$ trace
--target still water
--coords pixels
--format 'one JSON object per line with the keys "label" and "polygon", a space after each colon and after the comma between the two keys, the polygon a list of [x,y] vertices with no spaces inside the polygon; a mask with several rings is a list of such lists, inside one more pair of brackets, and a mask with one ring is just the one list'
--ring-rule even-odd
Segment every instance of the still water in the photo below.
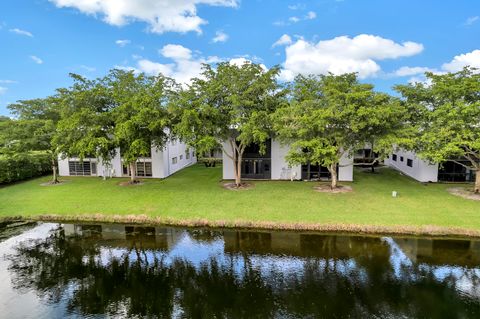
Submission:
{"label": "still water", "polygon": [[114,224],[77,225],[71,224],[36,223],[17,227],[0,227],[0,318],[75,318],[79,317],[100,318],[108,317],[151,318],[427,318],[480,318],[480,241],[418,238],[370,237],[294,232],[261,232],[238,230],[191,229],[137,226]]}

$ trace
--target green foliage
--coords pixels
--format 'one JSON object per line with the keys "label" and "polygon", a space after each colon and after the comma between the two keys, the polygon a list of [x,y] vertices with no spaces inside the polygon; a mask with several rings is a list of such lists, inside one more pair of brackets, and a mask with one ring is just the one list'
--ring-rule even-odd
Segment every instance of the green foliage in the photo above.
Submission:
{"label": "green foliage", "polygon": [[[240,66],[225,62],[218,64],[215,68],[209,65],[205,65],[201,76],[192,80],[192,84],[187,89],[182,91],[172,104],[172,110],[175,120],[175,132],[201,153],[224,146],[223,143],[227,143],[228,147],[222,150],[235,162],[241,157],[246,146],[253,143],[260,144],[260,151],[265,151],[265,141],[271,137],[272,131],[271,115],[283,100],[286,92],[279,85],[276,80],[279,70],[277,66],[266,71],[260,64],[246,63]],[[240,173],[235,164],[236,174],[239,179]]]}
{"label": "green foliage", "polygon": [[[419,135],[417,142],[417,150],[421,157],[435,163],[441,163],[447,160],[454,160],[461,159],[466,160],[468,164],[462,163],[460,164],[476,171],[480,171],[480,74],[475,69],[465,68],[461,72],[440,74],[426,73],[428,83],[411,85],[399,85],[394,88],[402,94],[410,109],[417,109],[416,113],[421,115]],[[480,181],[477,180],[476,190],[480,192]]]}
{"label": "green foliage", "polygon": [[115,126],[112,132],[115,144],[121,149],[122,157],[127,163],[135,162],[140,156],[149,156],[152,146],[163,149],[168,140],[169,136],[170,117],[168,113],[167,106],[171,92],[175,87],[174,80],[161,76],[150,77],[143,74],[136,75],[132,72],[127,72],[120,70],[113,70],[107,78],[106,83],[113,106],[111,114]]}
{"label": "green foliage", "polygon": [[0,155],[0,184],[6,184],[48,174],[51,170],[51,159],[49,154],[38,152],[34,153],[19,153],[15,155]]}

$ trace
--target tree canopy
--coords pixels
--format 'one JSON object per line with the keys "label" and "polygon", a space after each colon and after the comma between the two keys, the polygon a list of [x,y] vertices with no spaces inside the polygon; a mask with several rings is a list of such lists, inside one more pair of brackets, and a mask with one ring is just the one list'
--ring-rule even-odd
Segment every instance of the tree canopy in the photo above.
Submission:
{"label": "tree canopy", "polygon": [[427,73],[427,82],[407,85],[398,85],[394,88],[401,94],[411,109],[416,109],[418,114],[422,114],[418,139],[416,139],[417,151],[420,157],[435,163],[441,163],[450,160],[466,168],[476,172],[475,192],[480,192],[480,75],[476,69],[464,68],[463,70],[455,73],[437,74]]}
{"label": "tree canopy", "polygon": [[360,83],[355,73],[341,75],[297,76],[293,84],[291,100],[284,108],[279,109],[275,115],[275,130],[280,140],[291,145],[287,158],[288,162],[292,164],[300,164],[315,163],[327,167],[332,177],[332,188],[337,187],[337,168],[342,157],[351,157],[355,149],[364,148],[367,143],[373,144],[374,150],[382,154],[387,154],[398,137],[403,124],[401,120],[405,112],[401,107],[400,103],[388,95],[374,92],[372,85]]}
{"label": "tree canopy", "polygon": [[285,92],[277,82],[276,78],[280,69],[276,67],[267,70],[259,64],[245,63],[239,66],[228,62],[218,63],[216,68],[205,64],[201,76],[192,80],[192,84],[180,94],[178,98],[172,106],[176,115],[175,131],[199,152],[207,151],[220,147],[227,156],[232,160],[235,173],[235,182],[238,187],[241,183],[241,163],[243,154],[247,146],[253,143],[260,145],[260,151],[265,151],[265,142],[271,137],[272,131],[271,115],[282,102]]}

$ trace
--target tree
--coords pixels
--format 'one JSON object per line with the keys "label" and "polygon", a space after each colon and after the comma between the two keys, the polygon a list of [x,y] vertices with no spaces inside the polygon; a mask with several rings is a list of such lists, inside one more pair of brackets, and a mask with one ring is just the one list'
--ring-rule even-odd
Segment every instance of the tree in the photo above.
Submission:
{"label": "tree", "polygon": [[377,144],[376,150],[382,150],[391,139],[388,131],[389,125],[385,126],[381,122],[386,110],[395,114],[390,98],[385,95],[375,94],[372,85],[359,83],[355,73],[339,75],[323,75],[297,76],[293,84],[290,104],[283,108],[279,109],[275,115],[275,129],[280,140],[284,143],[289,143],[291,147],[286,160],[291,164],[299,164],[316,163],[326,167],[331,175],[331,188],[337,188],[337,168],[342,157],[351,156],[353,151],[359,148],[363,148],[370,139],[369,132],[375,134],[375,138],[383,142]]}
{"label": "tree", "polygon": [[8,106],[12,113],[17,118],[11,121],[6,144],[9,151],[15,153],[25,153],[35,151],[39,151],[47,153],[51,159],[51,163],[53,176],[51,181],[53,184],[58,183],[57,168],[58,151],[53,141],[60,115],[58,102],[55,96],[42,99],[22,100]]}
{"label": "tree", "polygon": [[116,147],[111,137],[114,125],[113,119],[111,118],[110,113],[113,107],[105,86],[101,83],[99,79],[93,80],[89,80],[77,74],[69,74],[73,81],[72,87],[58,89],[59,102],[61,105],[61,119],[58,124],[57,133],[54,138],[54,142],[62,158],[71,157],[78,157],[82,160],[87,157],[91,157],[102,158],[103,163],[108,163],[111,158],[115,155]]}
{"label": "tree", "polygon": [[135,183],[136,161],[143,156],[150,156],[152,146],[161,149],[165,147],[170,135],[170,117],[167,107],[170,95],[175,87],[174,81],[161,75],[153,77],[142,74],[136,75],[132,72],[128,72],[120,70],[112,70],[106,80],[114,107],[111,114],[114,121],[113,137],[116,145],[120,147],[123,160],[130,166],[131,183]]}
{"label": "tree", "polygon": [[385,159],[388,155],[392,153],[396,147],[401,147],[407,149],[411,149],[414,143],[415,131],[416,126],[412,121],[412,113],[409,113],[409,109],[400,100],[385,93],[375,92],[368,97],[369,102],[358,109],[356,114],[357,120],[355,124],[357,132],[361,135],[357,138],[371,147],[372,154],[376,154],[372,162],[368,163],[371,167],[373,173],[375,164]]}
{"label": "tree", "polygon": [[418,83],[406,85],[398,85],[394,88],[401,94],[410,108],[415,109],[417,113],[422,115],[417,148],[417,152],[421,158],[436,163],[441,163],[449,160],[476,172],[476,181],[474,187],[475,193],[480,193],[480,75],[476,69],[466,67],[459,72],[443,74],[426,73],[427,83]]}
{"label": "tree", "polygon": [[173,80],[160,76],[153,77],[120,70],[112,70],[106,77],[94,80],[88,80],[78,75],[72,74],[74,82],[72,88],[60,90],[60,94],[63,106],[62,119],[59,124],[59,130],[56,141],[63,156],[78,156],[82,158],[90,156],[101,157],[102,161],[108,163],[115,154],[117,148],[120,148],[123,160],[130,168],[131,183],[136,183],[136,161],[143,156],[149,156],[152,147],[163,148],[169,136],[168,128],[169,118],[167,107],[168,99],[174,84]]}
{"label": "tree", "polygon": [[234,167],[235,183],[238,188],[241,184],[241,166],[243,154],[247,146],[253,143],[259,144],[261,153],[266,151],[265,141],[271,137],[271,125],[270,116],[280,104],[285,93],[277,83],[276,78],[279,72],[279,67],[274,67],[268,70],[258,64],[247,62],[240,66],[227,62],[217,64],[216,68],[204,64],[201,76],[192,80],[192,84],[180,93],[173,106],[176,121],[175,132],[200,153],[221,147],[223,151],[232,161]]}

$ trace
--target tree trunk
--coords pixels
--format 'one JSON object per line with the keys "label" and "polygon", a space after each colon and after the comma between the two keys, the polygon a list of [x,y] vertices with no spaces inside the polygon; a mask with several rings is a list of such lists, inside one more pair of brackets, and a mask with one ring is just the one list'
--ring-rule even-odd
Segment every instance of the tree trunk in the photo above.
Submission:
{"label": "tree trunk", "polygon": [[372,164],[371,167],[371,173],[375,173],[375,169],[374,166],[376,165]]}
{"label": "tree trunk", "polygon": [[475,182],[474,191],[476,194],[480,194],[480,169],[477,169],[476,172],[476,178]]}
{"label": "tree trunk", "polygon": [[331,176],[331,188],[333,189],[337,188],[337,180],[338,182],[337,174],[336,163],[330,165],[329,169]]}
{"label": "tree trunk", "polygon": [[136,167],[135,162],[131,162],[129,165],[130,173],[130,183],[133,184],[136,182]]}
{"label": "tree trunk", "polygon": [[57,164],[55,159],[53,157],[51,162],[52,164],[52,170],[53,174],[52,183],[53,184],[59,183],[57,173]]}
{"label": "tree trunk", "polygon": [[237,160],[235,164],[236,165],[235,174],[235,181],[236,187],[240,187],[241,185],[241,172],[242,156],[241,154],[237,154],[236,158]]}

